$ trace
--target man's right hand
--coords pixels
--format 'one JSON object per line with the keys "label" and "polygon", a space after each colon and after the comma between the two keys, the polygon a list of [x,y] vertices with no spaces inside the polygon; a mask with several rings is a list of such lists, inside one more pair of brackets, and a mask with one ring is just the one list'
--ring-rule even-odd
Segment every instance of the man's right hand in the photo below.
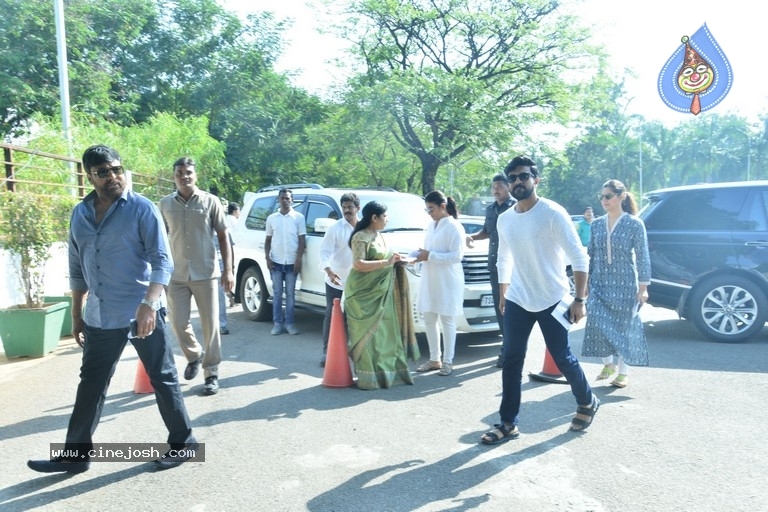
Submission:
{"label": "man's right hand", "polygon": [[473,248],[474,246],[474,239],[471,235],[467,235],[465,241],[467,247],[469,248]]}

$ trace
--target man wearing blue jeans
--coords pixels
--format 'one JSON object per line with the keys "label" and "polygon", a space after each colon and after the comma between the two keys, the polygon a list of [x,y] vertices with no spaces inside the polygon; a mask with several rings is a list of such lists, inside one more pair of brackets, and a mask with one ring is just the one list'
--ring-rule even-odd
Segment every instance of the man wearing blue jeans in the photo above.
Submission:
{"label": "man wearing blue jeans", "polygon": [[[306,227],[304,216],[292,208],[293,202],[293,195],[291,190],[283,188],[279,191],[278,200],[280,206],[279,210],[270,215],[266,221],[265,253],[267,265],[270,272],[273,285],[273,320],[274,324],[271,334],[278,335],[285,331],[292,335],[299,334],[294,322],[295,296],[295,288],[297,276],[301,271],[302,257],[305,249]],[[283,291],[285,291],[286,302],[284,314],[282,301]]]}
{"label": "man wearing blue jeans", "polygon": [[502,377],[502,398],[499,410],[501,422],[480,437],[483,444],[497,444],[519,437],[518,419],[521,403],[522,372],[530,334],[535,323],[539,324],[548,352],[570,386],[577,403],[577,410],[570,426],[571,431],[582,431],[590,425],[600,403],[591,388],[578,361],[571,351],[568,339],[568,331],[552,313],[558,303],[570,291],[569,282],[565,271],[567,259],[572,265],[576,294],[567,313],[571,323],[575,323],[585,316],[584,302],[586,293],[589,258],[579,239],[570,217],[562,206],[537,195],[536,188],[540,180],[538,169],[530,157],[518,156],[507,165],[505,171],[516,205],[499,216],[497,226],[499,236],[498,271],[504,319],[504,331]]}

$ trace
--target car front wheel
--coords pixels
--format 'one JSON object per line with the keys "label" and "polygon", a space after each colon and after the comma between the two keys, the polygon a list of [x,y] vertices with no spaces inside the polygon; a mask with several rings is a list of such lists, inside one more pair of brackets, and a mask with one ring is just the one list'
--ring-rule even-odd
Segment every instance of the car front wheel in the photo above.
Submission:
{"label": "car front wheel", "polygon": [[256,321],[265,321],[271,319],[271,308],[268,302],[268,294],[263,277],[254,265],[246,270],[241,281],[242,283],[240,293],[242,308],[246,313],[249,320]]}
{"label": "car front wheel", "polygon": [[731,276],[712,279],[702,283],[694,289],[689,305],[690,315],[698,330],[711,339],[721,342],[740,342],[749,339],[762,329],[768,314],[768,300],[761,288],[743,277]]}

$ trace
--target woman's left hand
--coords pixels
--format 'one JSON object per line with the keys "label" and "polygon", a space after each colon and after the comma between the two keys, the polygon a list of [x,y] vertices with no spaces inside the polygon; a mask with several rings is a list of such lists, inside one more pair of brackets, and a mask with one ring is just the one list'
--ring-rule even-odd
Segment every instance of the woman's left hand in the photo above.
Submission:
{"label": "woman's left hand", "polygon": [[428,250],[419,248],[421,249],[417,250],[419,251],[419,253],[415,260],[417,262],[423,262],[428,260],[429,254],[430,253]]}

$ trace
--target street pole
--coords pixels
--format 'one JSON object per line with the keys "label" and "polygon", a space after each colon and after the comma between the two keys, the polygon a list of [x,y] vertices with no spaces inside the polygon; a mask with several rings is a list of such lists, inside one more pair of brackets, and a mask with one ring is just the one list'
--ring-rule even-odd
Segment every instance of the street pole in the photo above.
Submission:
{"label": "street pole", "polygon": [[642,128],[639,133],[639,206],[642,207],[643,197],[643,175],[642,152]]}
{"label": "street pole", "polygon": [[62,124],[63,133],[67,143],[68,156],[72,157],[72,148],[70,118],[70,102],[68,82],[68,64],[67,57],[63,0],[53,0],[54,4],[57,45],[57,52],[59,72],[59,82]]}

